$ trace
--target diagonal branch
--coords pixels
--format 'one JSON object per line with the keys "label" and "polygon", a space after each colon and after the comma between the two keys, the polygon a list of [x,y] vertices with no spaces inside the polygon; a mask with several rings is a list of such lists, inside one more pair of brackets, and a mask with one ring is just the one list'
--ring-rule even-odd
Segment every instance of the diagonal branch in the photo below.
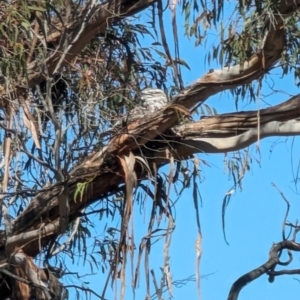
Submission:
{"label": "diagonal branch", "polygon": [[[212,95],[227,89],[233,88],[259,78],[277,62],[285,45],[285,40],[282,17],[278,16],[276,26],[271,28],[268,32],[262,52],[255,55],[242,66],[236,66],[208,73],[201,78],[177,96],[172,103],[156,113],[131,123],[127,127],[127,133],[114,137],[107,146],[91,157],[83,164],[79,165],[73,170],[67,183],[70,195],[70,222],[78,216],[78,212],[92,203],[114,192],[120,184],[124,184],[125,173],[120,166],[117,156],[130,152],[137,156],[143,154],[144,146],[161,136],[165,139],[165,148],[172,144],[174,157],[179,160],[189,158],[192,154],[204,151],[216,153],[240,149],[256,141],[258,137],[257,132],[258,121],[256,112],[246,112],[235,114],[228,114],[204,119],[194,123],[179,126],[172,130],[182,119],[181,115],[187,115],[189,109],[202,102]],[[129,5],[132,1],[122,1],[121,15],[117,16],[109,11],[107,4],[96,6],[93,14],[88,21],[80,39],[76,39],[76,31],[85,17],[84,12],[72,24],[68,24],[71,37],[75,42],[66,54],[64,63],[70,62],[90,40],[105,29],[114,20],[131,15],[152,5],[156,1],[146,0],[141,0],[133,4]],[[28,206],[14,221],[13,232],[15,236],[19,234],[17,243],[21,245],[24,241],[28,242],[28,235],[22,236],[23,233],[28,233],[41,228],[41,222],[55,223],[59,217],[58,198],[61,187],[56,184],[53,188],[42,191],[33,199]],[[299,108],[296,98],[280,106],[260,111],[260,137],[290,135],[299,134]],[[37,69],[37,61],[28,64],[29,87],[43,78]],[[165,149],[160,152],[152,151],[149,158],[160,166],[169,162]],[[25,253],[34,257],[39,251],[36,235],[24,248]],[[282,1],[280,8],[280,14],[296,10],[300,0],[294,1]],[[74,199],[78,184],[85,183],[89,188],[83,194],[81,201]],[[59,59],[60,55],[56,55],[47,61],[47,66],[51,73]],[[56,226],[51,233],[43,234],[42,229],[40,237],[45,244],[50,237],[58,233]],[[139,180],[145,179],[145,174],[135,165],[135,171]],[[48,38],[60,38],[58,30],[49,34]],[[290,110],[288,115],[285,106]],[[170,135],[162,134],[171,131]],[[277,118],[272,120],[272,114]]]}
{"label": "diagonal branch", "polygon": [[[258,111],[252,111],[220,115],[203,119],[199,121],[175,127],[173,134],[165,135],[163,140],[150,139],[150,143],[164,143],[160,149],[151,149],[145,141],[146,147],[140,146],[132,153],[136,156],[144,155],[149,161],[148,166],[152,166],[154,161],[158,167],[169,163],[166,148],[172,145],[171,151],[175,159],[179,160],[186,159],[199,152],[214,153],[221,153],[241,149],[257,141],[258,137],[257,125],[258,121]],[[72,172],[67,183],[70,191],[70,221],[79,216],[78,212],[94,202],[114,192],[120,184],[124,184],[125,174],[117,158],[118,138],[116,136],[112,153],[107,146],[99,159],[92,156],[87,161],[80,165]],[[59,218],[58,199],[60,185],[56,184],[41,191],[32,200],[28,206],[15,220],[13,230],[14,235],[10,240],[15,239],[13,245],[21,245],[26,243],[24,250],[28,255],[33,256],[38,252],[37,234],[40,227],[40,233],[46,243],[49,238],[58,233],[58,226],[54,226]],[[300,135],[300,107],[299,96],[296,96],[282,104],[269,108],[260,111],[260,138],[271,136],[281,136]],[[87,187],[81,199],[74,199],[78,184],[86,183]],[[159,118],[150,116],[143,120],[150,131]],[[135,172],[139,180],[146,178],[147,174],[140,169],[139,164],[135,164]],[[41,227],[41,220],[46,221],[46,227]],[[135,126],[143,128],[139,122]],[[160,113],[163,119],[164,109]],[[51,230],[47,231],[51,223]],[[167,109],[166,115],[170,114]],[[30,236],[30,232],[35,233]]]}

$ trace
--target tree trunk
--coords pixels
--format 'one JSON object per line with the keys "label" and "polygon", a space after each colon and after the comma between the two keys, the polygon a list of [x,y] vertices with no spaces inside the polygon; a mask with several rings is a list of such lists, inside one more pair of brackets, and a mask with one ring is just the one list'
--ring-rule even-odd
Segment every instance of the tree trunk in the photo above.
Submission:
{"label": "tree trunk", "polygon": [[[6,239],[3,231],[0,236],[0,266],[14,255],[16,247],[20,247],[27,256],[35,257],[40,251],[40,245],[44,246],[60,233],[59,220],[59,204],[58,197],[64,184],[67,184],[70,195],[70,222],[80,215],[81,210],[91,204],[113,194],[125,183],[127,172],[122,163],[123,156],[143,157],[144,168],[135,163],[134,170],[138,181],[144,180],[149,172],[170,162],[170,155],[179,161],[189,158],[197,153],[220,153],[241,149],[265,137],[298,135],[300,131],[300,98],[296,96],[277,106],[261,110],[220,115],[204,118],[199,121],[180,124],[181,117],[189,115],[189,110],[202,103],[211,96],[222,91],[246,84],[261,77],[278,61],[285,46],[285,40],[282,16],[298,8],[300,0],[295,1],[282,1],[280,8],[281,14],[270,28],[261,52],[255,55],[241,66],[235,66],[219,70],[212,70],[183,91],[167,106],[156,113],[128,124],[126,133],[113,137],[106,146],[91,156],[84,162],[74,168],[66,182],[61,182],[46,186],[35,195],[29,205],[13,222],[12,235]],[[71,63],[78,53],[98,34],[105,31],[106,27],[117,19],[127,17],[141,11],[157,1],[142,0],[140,1],[122,1],[119,17],[110,12],[107,4],[83,8],[78,18],[67,24],[72,42],[68,48],[59,48],[47,62],[47,68],[51,74],[64,64]],[[29,82],[20,77],[17,89],[22,89],[24,84],[31,87],[45,79],[39,70],[39,61],[35,60],[27,66]],[[47,43],[60,41],[62,24],[57,20],[55,29],[48,33]],[[1,85],[0,90],[3,99],[8,100],[9,96],[5,87]],[[85,187],[83,192],[79,197],[77,192],[80,185]],[[4,296],[6,288],[4,284],[0,288],[0,294]],[[3,101],[3,106],[11,105],[9,101]],[[64,59],[60,60],[63,52]],[[159,145],[158,150],[154,145]]]}

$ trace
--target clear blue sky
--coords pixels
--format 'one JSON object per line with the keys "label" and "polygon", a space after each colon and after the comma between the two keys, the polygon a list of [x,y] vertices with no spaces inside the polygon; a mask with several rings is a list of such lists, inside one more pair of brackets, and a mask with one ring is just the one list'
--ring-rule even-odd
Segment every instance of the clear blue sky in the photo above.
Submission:
{"label": "clear blue sky", "polygon": [[[226,215],[226,232],[229,245],[224,242],[221,219],[222,201],[226,193],[233,184],[224,170],[224,155],[210,155],[200,154],[200,158],[210,163],[211,167],[201,165],[203,182],[199,185],[203,201],[200,214],[203,237],[203,251],[200,268],[201,275],[206,277],[201,280],[201,292],[204,300],[219,300],[227,298],[232,283],[242,275],[266,262],[272,243],[281,241],[281,228],[286,206],[278,192],[271,185],[272,181],[276,184],[290,201],[291,206],[288,220],[294,222],[300,218],[300,201],[293,182],[292,169],[296,170],[299,160],[299,138],[295,139],[292,147],[293,138],[272,138],[259,142],[260,153],[257,152],[255,146],[250,147],[250,154],[259,161],[260,165],[253,160],[250,171],[246,175],[243,181],[243,191],[237,190],[231,199]],[[195,273],[195,243],[197,236],[197,227],[191,190],[183,193],[176,207],[176,229],[172,237],[171,252],[171,269],[173,280],[185,279]],[[282,276],[277,278],[273,284],[269,284],[267,276],[262,277],[244,288],[240,295],[241,300],[255,299],[274,300],[286,299],[293,300],[299,299],[300,283],[292,278],[296,276]],[[189,64],[191,71],[183,68],[184,83],[188,85],[212,68],[216,69],[221,67],[214,64],[204,66],[204,57],[210,46],[218,40],[212,35],[205,47],[200,46],[196,49],[193,42],[184,37],[183,26],[183,20],[179,18],[178,23],[181,57]],[[280,69],[273,71],[266,81],[275,85],[276,89],[283,92],[271,94],[271,90],[265,84],[259,101],[250,105],[247,99],[239,104],[240,110],[258,109],[266,107],[266,103],[273,105],[289,98],[288,94],[296,94],[299,90],[294,86],[293,75],[281,79]],[[208,100],[207,104],[216,108],[219,113],[235,111],[235,105],[234,100],[228,92],[217,95]],[[197,299],[197,290],[194,281],[181,288],[174,288],[173,293],[174,299]],[[151,259],[157,278],[162,266],[163,248],[162,243],[152,246]],[[136,210],[134,217],[134,223],[136,227],[136,246],[139,242],[138,238],[146,234],[147,226],[147,218]],[[99,273],[85,279],[91,283],[90,287],[101,293],[104,283],[104,277]],[[145,294],[145,287],[142,277],[140,287],[136,295],[136,299],[143,299]],[[165,19],[168,30],[167,36],[172,47],[171,20],[167,15]],[[132,299],[130,281],[128,281],[126,299]],[[295,253],[293,268],[299,268],[299,257]],[[99,224],[96,230],[99,235],[103,232],[103,224]],[[107,295],[118,300],[118,295],[114,297],[114,291],[109,290]],[[145,46],[149,45],[149,40],[144,40]],[[172,199],[177,198],[173,190]],[[79,264],[78,270],[84,271]],[[130,268],[128,268],[128,277],[130,277]],[[149,207],[146,216],[151,212]],[[98,299],[92,295],[91,299]],[[166,293],[164,299],[168,298]]]}

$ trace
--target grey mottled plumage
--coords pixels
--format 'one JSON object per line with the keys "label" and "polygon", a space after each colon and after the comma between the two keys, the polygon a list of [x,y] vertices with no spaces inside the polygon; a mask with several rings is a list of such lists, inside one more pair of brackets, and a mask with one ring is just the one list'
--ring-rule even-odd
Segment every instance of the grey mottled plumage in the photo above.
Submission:
{"label": "grey mottled plumage", "polygon": [[111,130],[102,133],[101,136],[103,137],[114,133],[120,128],[121,128],[124,122],[128,123],[132,121],[136,120],[154,112],[160,109],[166,105],[168,101],[166,94],[162,90],[158,89],[151,88],[147,88],[141,91],[140,105],[138,105],[131,110],[121,119],[116,122]]}
{"label": "grey mottled plumage", "polygon": [[[134,108],[128,112],[128,113],[123,119],[123,120],[127,120],[127,122],[133,121],[144,116],[154,112],[160,109],[166,105],[168,100],[164,92],[159,89],[147,88],[142,91],[141,92],[140,105],[138,105]],[[114,127],[117,125],[116,123]]]}
{"label": "grey mottled plumage", "polygon": [[158,89],[146,88],[141,93],[141,105],[149,111],[154,112],[160,109],[166,105],[168,100],[167,99],[166,95],[162,90]]}
{"label": "grey mottled plumage", "polygon": [[161,90],[157,89],[148,88],[141,91],[141,99],[140,101],[141,105],[136,106],[136,107],[129,111],[127,115],[122,118],[122,120],[120,120],[114,124],[114,128],[120,126],[124,121],[128,123],[143,117],[160,109],[166,105],[168,101],[166,94]]}

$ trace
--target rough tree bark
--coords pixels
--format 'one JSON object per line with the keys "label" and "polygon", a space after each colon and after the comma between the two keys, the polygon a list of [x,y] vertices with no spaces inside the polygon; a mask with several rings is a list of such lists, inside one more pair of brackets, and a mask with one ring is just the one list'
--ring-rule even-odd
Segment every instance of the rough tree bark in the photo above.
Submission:
{"label": "rough tree bark", "polygon": [[[154,164],[157,168],[170,162],[170,154],[177,160],[186,159],[197,153],[221,153],[241,149],[260,139],[271,136],[283,136],[298,135],[300,131],[300,96],[296,96],[279,105],[259,111],[252,111],[220,115],[205,118],[196,122],[180,125],[180,115],[189,115],[189,110],[202,103],[211,96],[222,91],[240,86],[260,78],[278,61],[285,46],[285,38],[282,17],[298,9],[300,1],[282,1],[279,10],[281,14],[269,29],[261,51],[255,55],[242,66],[234,66],[226,69],[210,71],[182,92],[167,106],[158,112],[143,119],[128,124],[126,133],[115,136],[109,141],[108,145],[79,165],[74,168],[66,182],[61,182],[45,187],[37,193],[28,206],[13,222],[12,235],[6,239],[3,231],[0,236],[0,266],[6,264],[16,253],[15,249],[21,247],[23,252],[28,256],[35,257],[40,251],[40,245],[45,245],[59,233],[59,208],[58,197],[62,184],[67,183],[70,195],[70,210],[69,221],[74,220],[79,214],[80,210],[108,195],[114,193],[120,185],[125,183],[125,175],[119,158],[132,152],[135,157],[142,156],[147,158],[147,168],[141,169],[137,163],[134,170],[139,181],[144,179],[147,175],[145,169],[151,172]],[[144,0],[138,1],[121,1],[120,15],[112,14],[108,8],[109,4],[97,5],[84,8],[77,19],[67,24],[71,42],[68,48],[58,48],[46,63],[50,73],[54,72],[64,64],[70,63],[89,41],[108,27],[117,18],[124,18],[143,10],[158,1]],[[45,79],[39,69],[39,61],[35,60],[27,66],[29,78],[28,84],[23,77],[16,89],[22,89],[25,84],[31,87]],[[48,34],[47,42],[60,41],[62,24],[57,20],[55,31],[53,27]],[[83,195],[82,199],[74,199],[78,183],[88,183],[88,187]],[[142,148],[146,144],[158,142],[163,145],[160,150],[150,151],[148,147]],[[1,85],[0,90],[2,99],[9,99],[6,88]],[[10,102],[4,101],[2,105],[7,106]],[[164,142],[159,138],[164,134]],[[65,58],[61,61],[61,52]]]}

